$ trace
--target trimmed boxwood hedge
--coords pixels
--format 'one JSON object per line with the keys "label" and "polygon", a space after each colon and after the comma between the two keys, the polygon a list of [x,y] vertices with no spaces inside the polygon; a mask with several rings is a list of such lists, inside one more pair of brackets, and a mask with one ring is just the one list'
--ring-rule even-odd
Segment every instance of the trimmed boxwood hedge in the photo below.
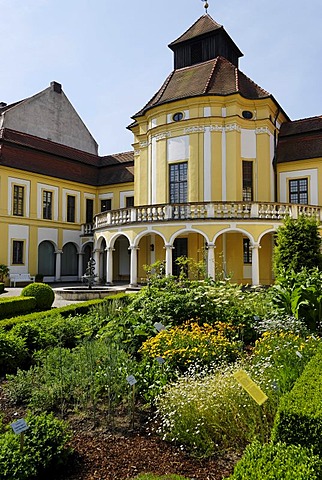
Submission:
{"label": "trimmed boxwood hedge", "polygon": [[[110,302],[116,299],[123,299],[132,298],[132,294],[119,293],[115,295],[111,295],[102,299],[94,299],[89,301],[67,305],[62,307],[57,308],[53,308],[50,310],[39,312],[30,313],[26,315],[20,315],[13,318],[8,317],[1,320],[0,318],[0,328],[8,332],[11,328],[20,323],[33,321],[33,320],[37,321],[44,318],[53,317],[58,313],[64,317],[67,317],[71,315],[77,315],[86,314],[93,306],[98,305],[105,302]],[[11,298],[24,298],[22,297],[8,297]],[[0,311],[1,309],[1,300],[0,298]]]}
{"label": "trimmed boxwood hedge", "polygon": [[[32,312],[36,307],[36,299],[33,297],[7,297],[5,298],[0,298],[0,319],[9,318],[21,313],[25,312],[26,313]],[[1,321],[0,324],[1,327]]]}
{"label": "trimmed boxwood hedge", "polygon": [[276,416],[272,433],[272,438],[273,442],[284,442],[288,444],[300,445],[313,448],[314,452],[322,456],[322,404],[321,400],[322,396],[322,348],[317,353],[306,366],[302,374],[295,383],[293,389],[282,398]]}
{"label": "trimmed boxwood hedge", "polygon": [[287,445],[283,443],[261,445],[259,441],[255,441],[247,447],[241,460],[235,466],[234,473],[226,480],[310,480],[320,480],[322,473],[322,461],[319,456],[313,454],[309,449],[294,445]]}

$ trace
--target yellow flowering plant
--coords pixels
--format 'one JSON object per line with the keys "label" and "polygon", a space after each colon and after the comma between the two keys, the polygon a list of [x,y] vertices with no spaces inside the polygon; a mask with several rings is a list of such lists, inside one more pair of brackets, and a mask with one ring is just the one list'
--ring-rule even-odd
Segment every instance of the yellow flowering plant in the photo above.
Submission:
{"label": "yellow flowering plant", "polygon": [[242,344],[237,340],[238,334],[238,328],[221,322],[211,325],[205,323],[201,325],[194,321],[189,321],[180,326],[176,326],[159,332],[156,336],[149,339],[143,343],[139,351],[144,356],[151,358],[162,357],[166,362],[179,369],[184,370],[192,363],[196,362],[203,365],[225,361],[234,361],[238,356]]}

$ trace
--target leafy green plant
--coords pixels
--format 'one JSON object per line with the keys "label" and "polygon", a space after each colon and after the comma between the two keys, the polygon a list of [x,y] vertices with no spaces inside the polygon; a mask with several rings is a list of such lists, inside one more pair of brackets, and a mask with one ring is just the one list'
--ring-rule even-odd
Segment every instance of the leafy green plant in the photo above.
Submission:
{"label": "leafy green plant", "polygon": [[317,220],[303,215],[296,219],[289,217],[285,218],[283,226],[279,227],[276,238],[276,245],[274,249],[274,268],[276,276],[283,275],[287,272],[293,271],[298,272],[305,268],[309,269],[322,266],[322,257],[320,252],[321,242],[321,238],[319,233]]}
{"label": "leafy green plant", "polygon": [[24,451],[20,452],[20,444],[19,435],[15,435],[10,429],[0,435],[0,476],[2,480],[10,480],[14,479],[25,480],[29,480],[43,473],[50,468],[56,468],[66,463],[68,456],[71,451],[67,446],[67,443],[70,438],[70,434],[65,424],[61,421],[54,418],[52,414],[47,415],[43,413],[38,416],[30,414],[26,417],[26,422],[29,428],[25,433]]}
{"label": "leafy green plant", "polygon": [[312,331],[316,331],[321,330],[322,316],[322,272],[317,269],[308,270],[304,268],[299,273],[289,272],[283,277],[278,278],[277,284],[271,288],[270,295],[273,307],[282,312],[293,316],[298,319],[303,319],[307,327]]}
{"label": "leafy green plant", "polygon": [[7,390],[10,397],[14,402],[27,404],[35,410],[59,410],[63,414],[68,410],[76,410],[81,409],[91,411],[95,423],[98,405],[105,409],[109,420],[113,420],[114,410],[122,401],[127,400],[128,388],[126,377],[131,368],[131,361],[125,352],[116,345],[106,341],[88,341],[73,350],[57,347],[38,355],[38,365],[32,367],[27,371],[18,370],[16,375],[8,376]]}
{"label": "leafy green plant", "polygon": [[53,289],[49,285],[41,283],[35,283],[30,284],[23,288],[21,292],[21,296],[30,297],[34,297],[36,300],[36,308],[40,310],[45,310],[50,308],[54,301],[55,295]]}
{"label": "leafy green plant", "polygon": [[321,343],[321,340],[311,335],[303,335],[282,330],[280,331],[268,331],[264,332],[260,339],[256,341],[255,346],[252,351],[252,356],[250,360],[253,369],[261,373],[262,376],[266,378],[266,383],[270,385],[270,389],[274,391],[280,396],[290,391],[296,381],[300,376],[309,360],[316,354],[317,349]]}
{"label": "leafy green plant", "polygon": [[318,456],[313,454],[309,449],[293,445],[287,445],[282,443],[261,445],[259,441],[253,441],[246,449],[242,458],[235,467],[234,472],[227,480],[316,480],[320,480],[322,473],[322,461]]}

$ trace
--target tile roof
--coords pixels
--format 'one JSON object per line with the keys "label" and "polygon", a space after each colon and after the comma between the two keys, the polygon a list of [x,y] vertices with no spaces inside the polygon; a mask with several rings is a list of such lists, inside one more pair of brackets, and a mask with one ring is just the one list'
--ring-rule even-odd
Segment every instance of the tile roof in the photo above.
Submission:
{"label": "tile roof", "polygon": [[128,182],[133,182],[134,152],[124,152],[102,157],[78,150],[44,139],[20,132],[2,128],[0,131],[0,157],[0,163],[9,166],[13,168],[17,168],[32,172],[96,186],[100,186]]}
{"label": "tile roof", "polygon": [[169,44],[169,47],[191,39],[197,37],[206,33],[212,32],[219,29],[223,29],[223,25],[218,24],[210,15],[206,14],[201,17],[185,32],[179,37],[175,40]]}
{"label": "tile roof", "polygon": [[283,123],[281,127],[277,147],[277,163],[281,163],[306,159],[322,158],[322,117],[320,116],[308,118]]}
{"label": "tile roof", "polygon": [[280,134],[284,136],[307,132],[310,132],[318,130],[322,130],[322,116],[316,116],[314,117],[306,118],[288,122],[283,123],[280,130]]}
{"label": "tile roof", "polygon": [[143,114],[148,110],[158,105],[177,100],[187,98],[198,96],[205,96],[209,95],[224,96],[237,93],[248,99],[256,99],[270,97],[270,93],[263,89],[256,84],[227,59],[221,56],[219,56],[214,59],[205,62],[175,70],[170,74],[160,89],[144,107],[132,117],[135,118]]}

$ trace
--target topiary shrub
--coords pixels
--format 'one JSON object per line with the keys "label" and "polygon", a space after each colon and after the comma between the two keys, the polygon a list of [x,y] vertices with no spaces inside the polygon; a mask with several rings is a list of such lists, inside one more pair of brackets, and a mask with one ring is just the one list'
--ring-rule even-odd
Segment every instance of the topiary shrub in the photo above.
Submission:
{"label": "topiary shrub", "polygon": [[317,480],[321,479],[322,469],[322,462],[319,456],[313,454],[311,450],[295,445],[287,445],[282,443],[261,445],[259,441],[255,441],[247,447],[242,458],[236,465],[233,474],[227,480],[302,480]]}
{"label": "topiary shrub", "polygon": [[35,282],[23,288],[22,293],[21,291],[21,296],[25,296],[34,297],[37,303],[35,307],[39,310],[43,310],[50,309],[54,301],[55,296],[54,292],[50,286],[46,284],[40,283]]}

